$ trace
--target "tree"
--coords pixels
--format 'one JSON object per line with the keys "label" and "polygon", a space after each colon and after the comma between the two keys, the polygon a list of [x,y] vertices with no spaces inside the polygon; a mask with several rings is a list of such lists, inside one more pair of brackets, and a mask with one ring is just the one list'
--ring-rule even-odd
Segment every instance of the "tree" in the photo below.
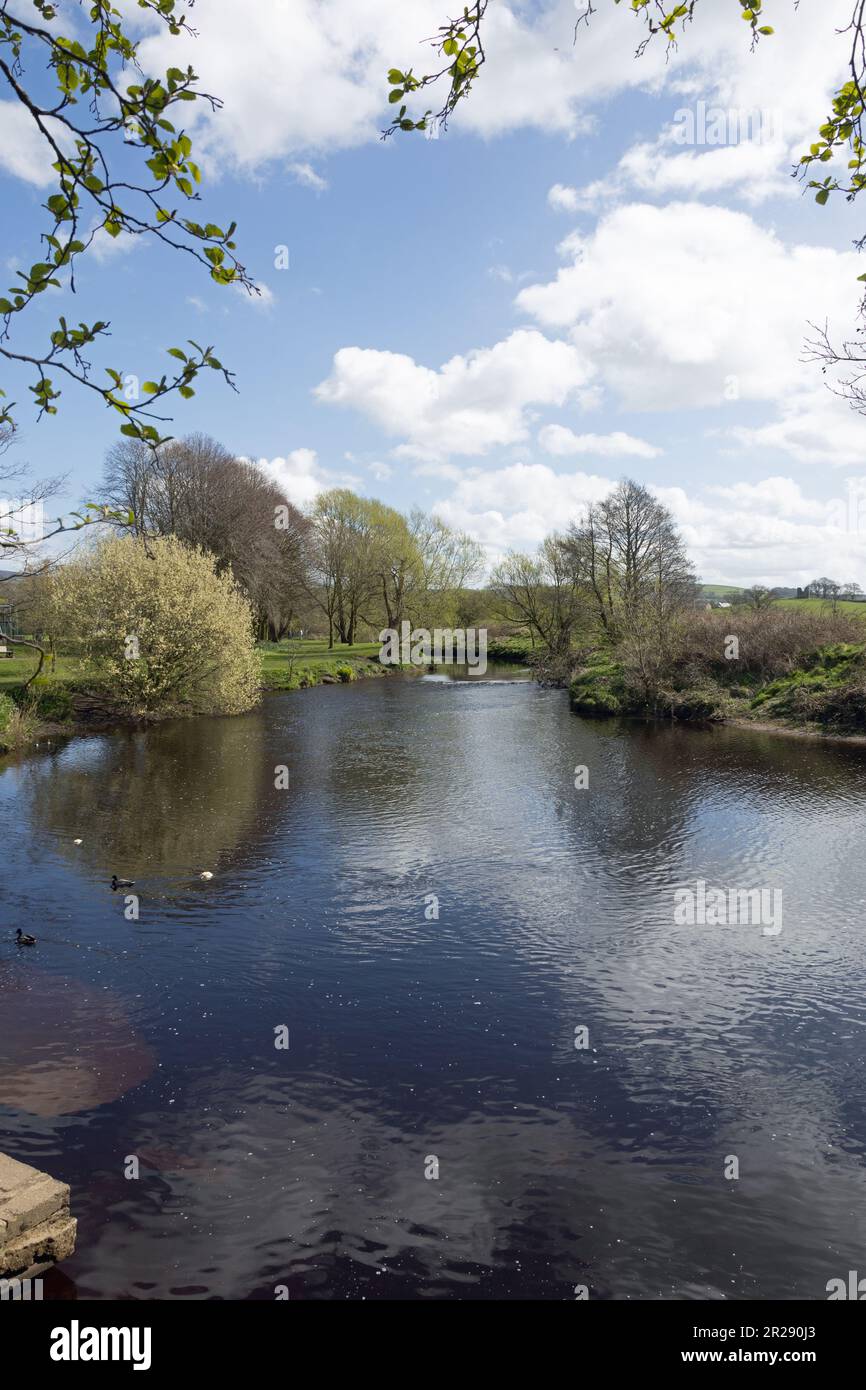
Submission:
{"label": "tree", "polygon": [[407,618],[412,595],[419,588],[422,561],[417,538],[409,521],[396,510],[378,502],[375,505],[375,530],[372,557],[372,570],[375,580],[377,599],[384,626],[398,631]]}
{"label": "tree", "polygon": [[320,495],[314,504],[306,552],[308,564],[308,593],[328,621],[330,647],[335,641],[354,643],[359,625],[399,629],[403,621],[440,622],[455,611],[457,593],[481,571],[484,551],[470,536],[453,530],[440,519],[415,508],[408,518],[377,500],[360,498],[348,489],[333,489]]}
{"label": "tree", "polygon": [[437,617],[441,621],[456,613],[456,595],[481,574],[484,564],[484,552],[482,546],[466,533],[453,530],[439,516],[427,514],[416,507],[410,514],[409,529],[418,551],[418,564],[412,575],[413,582],[407,596],[410,614],[414,622],[422,624],[429,618]]}
{"label": "tree", "polygon": [[600,624],[607,635],[616,639],[630,626],[640,619],[642,626],[648,612],[654,613],[657,629],[661,632],[670,613],[695,599],[695,575],[671,514],[643,485],[624,479],[604,501],[590,506],[583,521],[571,527],[567,535],[575,569],[592,597]]}
{"label": "tree", "polygon": [[230,569],[254,605],[259,635],[280,637],[289,627],[303,595],[304,539],[308,523],[274,483],[270,482],[255,464],[237,458],[211,437],[199,433],[152,448],[139,440],[123,439],[108,450],[103,477],[103,494],[121,518],[132,514],[137,535],[175,535],[193,547],[201,547],[215,556],[218,573]]}
{"label": "tree", "polygon": [[[486,60],[481,31],[489,0],[475,0],[474,4],[467,4],[460,19],[446,21],[433,39],[428,41],[440,56],[441,66],[429,73],[417,78],[410,67],[406,72],[394,67],[387,74],[391,89],[388,100],[391,105],[401,102],[399,111],[383,134],[384,139],[396,131],[426,130],[431,125],[446,127],[448,118],[462,99],[469,95],[474,81]],[[407,115],[407,107],[403,99],[437,84],[446,77],[450,80],[445,101],[436,114],[429,108],[419,120]]]}
{"label": "tree", "polygon": [[215,558],[170,536],[146,542],[128,536],[104,538],[93,551],[59,567],[48,582],[47,613],[54,634],[79,641],[84,659],[97,669],[114,706],[125,712],[140,715],[244,712],[257,704],[261,674],[254,644],[252,608],[228,572],[218,574]]}
{"label": "tree", "polygon": [[354,644],[357,625],[367,607],[373,600],[376,589],[374,554],[377,504],[362,499],[348,489],[333,489],[318,496],[314,505],[307,552],[309,569],[308,592],[328,620],[329,648],[333,648],[335,631],[343,644]]}
{"label": "tree", "polygon": [[810,582],[808,586],[809,596],[816,597],[825,600],[831,599],[838,594],[840,587],[838,583],[832,579],[825,576],[816,579]]}
{"label": "tree", "polygon": [[533,639],[548,649],[553,666],[560,666],[568,660],[574,634],[580,625],[586,622],[588,610],[586,589],[575,561],[574,547],[565,538],[554,534],[544,540],[535,557],[510,551],[492,573],[490,587],[501,614],[507,621],[527,627]]}
{"label": "tree", "polygon": [[[162,438],[157,425],[167,419],[152,408],[175,394],[189,399],[199,370],[209,366],[233,385],[233,377],[209,348],[190,341],[191,353],[175,346],[167,350],[178,365],[144,383],[145,402],[126,400],[119,371],[106,367],[107,383],[95,380],[86,353],[109,332],[107,319],[73,325],[62,315],[46,344],[15,348],[9,344],[13,328],[17,334],[28,310],[49,287],[75,289],[76,266],[98,237],[142,236],[191,257],[220,285],[239,283],[253,293],[256,289],[235,255],[234,222],[227,229],[187,216],[189,205],[199,201],[200,171],[193,159],[191,138],[169,118],[197,99],[217,110],[219,99],[200,90],[194,70],[171,67],[162,77],[145,75],[138,62],[138,42],[130,36],[131,20],[109,0],[97,0],[80,10],[76,33],[63,34],[56,4],[43,0],[20,1],[14,14],[13,0],[0,6],[0,82],[33,121],[56,179],[44,206],[48,221],[39,257],[0,298],[0,358],[33,374],[30,389],[39,416],[56,413],[61,390],[56,384],[57,374],[84,386],[120,415],[122,434],[157,445]],[[138,6],[175,35],[194,32],[174,0],[138,0]],[[14,423],[14,403],[0,401],[0,426]],[[130,150],[141,172],[129,174]]]}
{"label": "tree", "polygon": [[765,586],[755,585],[743,591],[745,604],[756,612],[761,611],[772,606],[775,596],[772,590]]}

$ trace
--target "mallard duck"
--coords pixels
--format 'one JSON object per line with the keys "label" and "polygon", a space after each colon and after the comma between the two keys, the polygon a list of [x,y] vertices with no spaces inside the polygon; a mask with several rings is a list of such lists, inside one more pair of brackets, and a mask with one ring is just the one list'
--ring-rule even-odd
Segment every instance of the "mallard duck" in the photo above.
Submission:
{"label": "mallard duck", "polygon": [[116,874],[112,876],[111,887],[113,891],[117,891],[120,888],[126,888],[135,886],[135,881],[124,879],[119,879]]}
{"label": "mallard duck", "polygon": [[20,946],[31,946],[36,944],[36,938],[31,935],[23,933],[19,927],[16,932],[16,944]]}

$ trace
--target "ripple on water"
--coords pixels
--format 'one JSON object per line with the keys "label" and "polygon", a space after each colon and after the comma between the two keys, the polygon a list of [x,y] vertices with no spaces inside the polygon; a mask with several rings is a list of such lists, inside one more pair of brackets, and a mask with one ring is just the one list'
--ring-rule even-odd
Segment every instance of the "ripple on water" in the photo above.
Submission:
{"label": "ripple on water", "polygon": [[[281,1282],[297,1297],[568,1297],[581,1281],[599,1298],[823,1297],[826,1280],[857,1266],[866,1236],[862,1173],[866,1154],[863,760],[853,752],[734,730],[703,731],[588,722],[571,717],[563,693],[514,684],[385,680],[270,699],[257,714],[81,740],[0,773],[5,943],[0,941],[0,1099],[5,1147],[71,1181],[82,1236],[67,1270],[80,1292],[99,1297],[270,1297]],[[673,921],[674,892],[701,879],[711,886],[781,890],[784,930],[767,938],[758,926],[680,927]],[[107,884],[112,871],[136,879],[141,915],[131,922]],[[10,943],[17,924],[41,938],[26,955]],[[723,1179],[728,1154],[740,1157],[740,1182]],[[125,1156],[140,1157],[140,1180],[124,1180]],[[274,787],[275,766],[290,767],[289,790]],[[576,766],[589,768],[589,789],[574,787]],[[438,1181],[424,1178],[431,1155],[441,1165]],[[276,1029],[288,1029],[289,1049],[274,1048]]]}

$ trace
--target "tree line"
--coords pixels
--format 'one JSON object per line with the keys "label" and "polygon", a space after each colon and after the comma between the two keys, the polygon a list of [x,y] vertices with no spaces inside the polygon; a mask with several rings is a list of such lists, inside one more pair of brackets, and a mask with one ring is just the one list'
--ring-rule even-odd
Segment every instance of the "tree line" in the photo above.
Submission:
{"label": "tree line", "polygon": [[601,640],[620,647],[649,679],[653,670],[665,659],[677,613],[694,606],[697,594],[696,576],[671,513],[645,486],[624,478],[604,500],[589,506],[583,518],[572,522],[564,532],[548,535],[534,555],[512,552],[494,569],[490,585],[498,613],[516,624],[522,624],[546,654],[544,660],[553,679],[567,677],[576,643],[590,645]]}
{"label": "tree line", "polygon": [[307,515],[300,511],[254,462],[234,456],[210,436],[195,434],[154,449],[133,439],[119,441],[107,454],[100,495],[119,519],[114,524],[143,538],[172,536],[215,557],[217,574],[230,570],[252,605],[258,638],[276,640],[301,627],[327,631],[330,647],[409,621],[419,624],[458,622],[465,613],[464,591],[482,575],[484,556],[481,546],[470,537],[417,508],[406,515],[374,499],[363,498],[343,487],[321,492]]}

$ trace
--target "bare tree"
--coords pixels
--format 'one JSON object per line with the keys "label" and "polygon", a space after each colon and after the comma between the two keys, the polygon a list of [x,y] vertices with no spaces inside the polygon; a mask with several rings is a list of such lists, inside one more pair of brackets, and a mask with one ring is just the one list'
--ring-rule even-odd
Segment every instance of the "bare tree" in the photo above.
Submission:
{"label": "bare tree", "polygon": [[694,599],[695,575],[671,514],[643,485],[624,479],[604,501],[589,507],[584,521],[570,528],[567,538],[575,568],[593,599],[597,616],[606,634],[616,638],[640,612],[649,606],[661,627],[670,611]]}
{"label": "bare tree", "polygon": [[107,454],[103,482],[105,495],[121,516],[132,515],[137,533],[146,536],[175,535],[189,545],[203,548],[216,556],[218,573],[230,568],[254,605],[260,635],[280,635],[289,627],[303,590],[305,518],[253,462],[234,457],[225,447],[205,434],[195,434],[155,449],[134,439],[117,444]]}
{"label": "bare tree", "polygon": [[579,627],[587,621],[588,601],[585,583],[575,562],[574,547],[564,537],[553,535],[546,538],[535,557],[512,552],[494,569],[490,586],[500,614],[508,621],[524,625],[549,652],[555,666],[568,661],[573,638]]}

